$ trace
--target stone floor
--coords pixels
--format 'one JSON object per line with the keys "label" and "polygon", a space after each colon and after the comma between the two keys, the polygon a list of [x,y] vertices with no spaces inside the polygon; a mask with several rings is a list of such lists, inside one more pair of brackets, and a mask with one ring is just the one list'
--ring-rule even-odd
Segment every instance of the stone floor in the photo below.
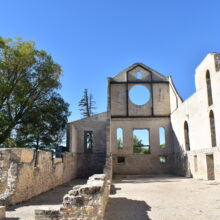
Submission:
{"label": "stone floor", "polygon": [[149,219],[154,220],[220,220],[220,182],[196,180],[171,176],[119,176],[113,182],[114,184],[113,193],[110,197],[107,208],[105,220],[145,220]]}
{"label": "stone floor", "polygon": [[6,220],[34,220],[34,210],[37,209],[57,209],[61,206],[63,197],[73,186],[86,183],[86,180],[81,179],[77,179],[61,186],[57,187],[54,189],[35,197],[25,202],[21,203],[17,205],[11,206],[6,209]]}

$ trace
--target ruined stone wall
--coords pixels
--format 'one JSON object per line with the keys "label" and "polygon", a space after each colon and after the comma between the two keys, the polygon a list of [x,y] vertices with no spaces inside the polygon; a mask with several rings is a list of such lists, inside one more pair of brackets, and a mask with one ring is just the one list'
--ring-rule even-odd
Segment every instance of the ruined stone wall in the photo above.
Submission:
{"label": "ruined stone wall", "polygon": [[[111,135],[111,150],[113,157],[113,174],[150,174],[169,173],[172,169],[172,158],[169,156],[173,153],[170,122],[170,118],[149,118],[147,119],[125,119],[127,120],[119,119],[112,119],[110,123]],[[137,154],[133,152],[133,129],[149,129],[150,149],[150,154]],[[162,127],[165,129],[166,148],[160,148],[159,137],[159,128]],[[123,129],[123,148],[117,148],[117,137],[116,133],[118,127]],[[167,158],[166,163],[160,163],[159,156],[166,156]],[[124,157],[125,161],[124,163],[118,163],[118,157]]]}
{"label": "ruined stone wall", "polygon": [[111,183],[112,177],[112,172],[111,157],[107,158],[103,174],[96,174],[92,176],[88,179],[87,183],[83,185],[76,186],[65,195],[63,199],[63,205],[59,211],[55,210],[35,210],[35,220],[74,220],[78,219],[85,220],[101,220],[104,218],[105,210],[108,201]]}
{"label": "ruined stone wall", "polygon": [[[212,53],[214,54],[208,54],[196,70],[195,80],[196,86],[196,92],[179,106],[171,115],[171,120],[173,132],[174,153],[177,157],[174,159],[175,164],[174,168],[178,174],[190,173],[193,177],[203,179],[209,179],[208,176],[210,166],[207,162],[207,155],[213,155],[214,170],[210,172],[215,172],[215,179],[219,179],[219,164],[220,158],[217,152],[220,145],[220,85],[219,58],[219,54]],[[215,120],[216,145],[212,147],[212,142],[210,124],[210,111],[213,111]],[[208,99],[206,76],[208,70],[210,73],[211,87],[213,103],[209,106]],[[188,124],[189,134],[190,151],[187,151],[184,130],[184,124],[185,120]],[[180,158],[187,157],[186,162],[177,159]],[[195,172],[194,161],[198,164]]]}
{"label": "ruined stone wall", "polygon": [[[172,132],[170,120],[170,113],[178,107],[179,102],[182,102],[173,85],[170,77],[166,77],[154,70],[140,63],[136,63],[123,71],[114,77],[108,79],[108,106],[110,121],[109,153],[111,151],[113,158],[113,174],[153,174],[168,173],[172,172],[173,164],[172,155],[173,151],[172,136]],[[146,154],[139,154],[134,152],[133,133],[134,130],[142,130],[147,128],[149,136],[150,153]],[[146,89],[146,95],[148,92],[149,98],[141,105],[136,103],[132,98],[130,93],[132,89],[141,85],[144,93],[144,86]],[[165,128],[165,142],[166,148],[160,147],[159,128]],[[122,131],[123,147],[118,148],[117,143],[117,131],[118,127]],[[165,162],[161,162],[161,157],[166,158]],[[141,96],[145,94],[136,94]]]}
{"label": "ruined stone wall", "polygon": [[[188,159],[191,173],[192,177],[196,179],[211,180],[215,180],[220,181],[220,147],[217,147],[213,149],[209,148],[200,150],[196,150],[188,152]],[[208,158],[213,157],[213,162]]]}
{"label": "ruined stone wall", "polygon": [[51,152],[39,151],[38,158],[37,166],[35,168],[34,154],[34,150],[28,149],[14,148],[12,149],[0,149],[0,204],[6,204],[4,205],[15,204],[24,201],[28,200],[34,196],[38,195],[66,182],[67,182],[76,177],[77,173],[76,167],[77,160],[76,156],[71,153],[63,153],[63,159],[59,158],[52,159]]}
{"label": "ruined stone wall", "polygon": [[[102,113],[96,115],[73,122],[69,123],[69,147],[70,151],[76,154],[78,159],[77,168],[79,177],[88,177],[96,173],[102,173],[105,164],[106,152],[106,146],[107,140],[106,142],[107,133],[106,135],[107,123],[107,113]],[[87,152],[85,148],[85,131],[91,131],[93,135],[93,146],[91,151]]]}

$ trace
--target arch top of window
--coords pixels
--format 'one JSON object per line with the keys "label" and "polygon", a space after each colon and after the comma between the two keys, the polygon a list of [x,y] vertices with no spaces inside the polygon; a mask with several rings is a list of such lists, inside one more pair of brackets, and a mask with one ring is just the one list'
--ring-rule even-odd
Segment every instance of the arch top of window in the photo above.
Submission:
{"label": "arch top of window", "polygon": [[187,129],[188,131],[188,122],[186,120],[184,123],[184,129]]}
{"label": "arch top of window", "polygon": [[211,109],[209,115],[210,125],[211,139],[212,148],[213,147],[217,146],[216,145],[216,137],[215,124],[215,120],[214,113]]}
{"label": "arch top of window", "polygon": [[208,104],[209,106],[213,104],[212,92],[212,88],[210,76],[210,72],[208,69],[206,72],[206,79],[207,93]]}
{"label": "arch top of window", "polygon": [[136,78],[137,80],[141,80],[142,78],[142,74],[139,70],[137,73],[136,71]]}
{"label": "arch top of window", "polygon": [[209,115],[209,117],[214,118],[214,114],[212,110],[210,110]]}
{"label": "arch top of window", "polygon": [[209,80],[210,80],[210,72],[207,68],[206,73],[206,79]]}

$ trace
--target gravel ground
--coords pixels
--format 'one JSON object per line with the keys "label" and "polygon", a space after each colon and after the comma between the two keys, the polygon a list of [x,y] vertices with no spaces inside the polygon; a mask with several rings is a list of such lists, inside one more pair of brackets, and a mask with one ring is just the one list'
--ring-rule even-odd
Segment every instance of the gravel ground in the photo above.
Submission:
{"label": "gravel ground", "polygon": [[6,220],[34,220],[34,210],[37,209],[59,209],[59,208],[62,204],[63,197],[68,191],[72,189],[73,186],[86,183],[86,180],[80,179],[76,179],[74,180],[61,186],[59,186],[55,188],[54,189],[35,197],[25,202],[21,203],[20,204],[8,207],[6,211]]}
{"label": "gravel ground", "polygon": [[107,208],[105,220],[142,220],[146,219],[157,220],[220,220],[220,183],[212,181],[192,180],[194,179],[169,176],[117,176],[113,182],[114,186],[109,201]]}

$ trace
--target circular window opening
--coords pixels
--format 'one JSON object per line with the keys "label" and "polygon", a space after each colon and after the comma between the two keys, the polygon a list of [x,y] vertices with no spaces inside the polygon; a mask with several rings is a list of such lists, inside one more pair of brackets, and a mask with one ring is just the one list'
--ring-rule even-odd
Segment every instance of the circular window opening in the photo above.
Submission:
{"label": "circular window opening", "polygon": [[129,97],[132,103],[136,105],[143,105],[147,103],[150,99],[150,91],[145,86],[141,85],[137,85],[133,87],[132,87],[129,92]]}

